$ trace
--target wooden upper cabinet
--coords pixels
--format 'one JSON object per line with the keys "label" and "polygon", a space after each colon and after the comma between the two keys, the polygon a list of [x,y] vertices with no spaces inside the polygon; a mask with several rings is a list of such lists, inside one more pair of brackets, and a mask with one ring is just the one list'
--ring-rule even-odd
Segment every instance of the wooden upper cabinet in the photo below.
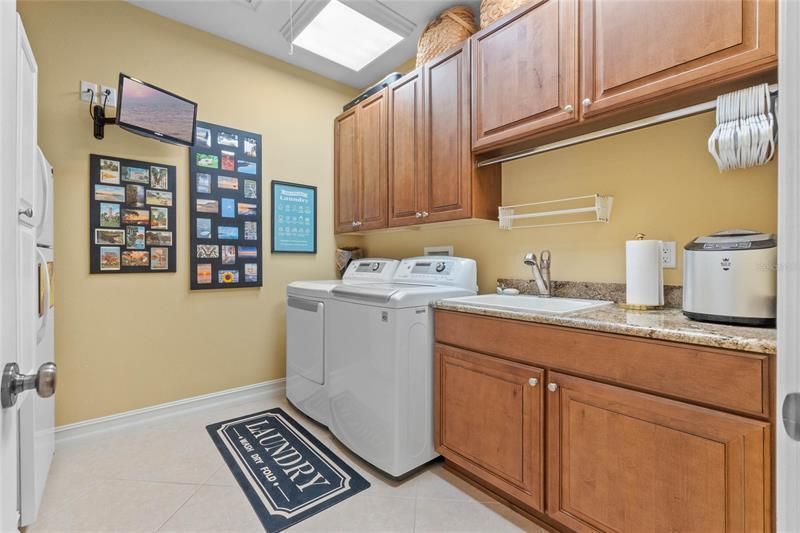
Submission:
{"label": "wooden upper cabinet", "polygon": [[334,128],[335,153],[334,184],[334,229],[335,233],[354,231],[353,223],[358,220],[358,210],[359,168],[357,107],[354,107],[336,118]]}
{"label": "wooden upper cabinet", "polygon": [[574,531],[632,532],[653,531],[742,532],[770,531],[771,527],[770,431],[769,424],[566,375],[550,371],[547,382],[557,385],[555,392],[547,392],[548,477],[547,514]]}
{"label": "wooden upper cabinet", "polygon": [[777,43],[776,19],[777,5],[776,0],[720,0],[712,1],[678,0],[649,2],[637,0],[580,0],[582,83],[580,98],[583,115],[587,117],[665,96],[678,91],[719,81],[744,77],[775,68]]}
{"label": "wooden upper cabinet", "polygon": [[425,222],[435,222],[472,217],[472,177],[473,170],[470,133],[470,76],[469,49],[467,44],[439,56],[424,66],[425,102],[425,166],[423,191],[424,201]]}
{"label": "wooden upper cabinet", "polygon": [[389,226],[400,226],[419,223],[421,218],[419,215],[423,209],[424,199],[422,190],[424,186],[423,174],[424,170],[423,87],[421,70],[415,70],[389,87],[388,92],[388,150]]}
{"label": "wooden upper cabinet", "polygon": [[358,130],[360,158],[360,184],[358,188],[359,206],[358,230],[367,230],[387,227],[388,190],[387,163],[387,118],[387,92],[385,88],[358,105]]}
{"label": "wooden upper cabinet", "polygon": [[435,435],[437,450],[449,460],[476,477],[490,484],[532,509],[539,510],[543,509],[543,370],[468,351],[436,344]]}
{"label": "wooden upper cabinet", "polygon": [[[514,141],[554,127],[578,121],[577,102],[578,67],[577,58],[577,0],[536,0],[528,6],[518,10],[476,34],[472,38],[472,148],[477,150]],[[631,5],[634,1],[608,3]],[[651,2],[640,2],[644,10]],[[621,39],[629,29],[623,28]]]}

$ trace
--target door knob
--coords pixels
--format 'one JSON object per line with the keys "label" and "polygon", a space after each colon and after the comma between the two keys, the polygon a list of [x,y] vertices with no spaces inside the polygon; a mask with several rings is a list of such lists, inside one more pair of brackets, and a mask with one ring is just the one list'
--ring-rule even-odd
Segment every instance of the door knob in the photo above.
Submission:
{"label": "door knob", "polygon": [[27,217],[28,218],[32,218],[34,217],[34,213],[33,208],[29,207],[25,209],[19,209],[18,211],[18,215]]}
{"label": "door knob", "polygon": [[25,375],[19,373],[19,366],[15,363],[8,363],[5,367],[2,376],[2,381],[0,385],[0,401],[2,408],[6,408],[14,406],[18,395],[23,392],[28,390],[35,389],[40,397],[45,398],[51,397],[55,393],[57,381],[57,368],[54,363],[50,362],[41,365],[36,374]]}
{"label": "door knob", "polygon": [[528,380],[528,382],[529,386],[534,387],[538,384],[538,379],[533,377]]}
{"label": "door knob", "polygon": [[549,383],[547,387],[550,392],[554,392],[558,389],[558,385],[555,383]]}

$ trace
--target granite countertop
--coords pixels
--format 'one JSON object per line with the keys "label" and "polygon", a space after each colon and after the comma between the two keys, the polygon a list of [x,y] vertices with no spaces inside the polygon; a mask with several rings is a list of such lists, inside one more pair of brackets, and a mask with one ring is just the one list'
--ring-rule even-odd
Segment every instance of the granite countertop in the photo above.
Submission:
{"label": "granite countertop", "polygon": [[624,309],[616,304],[588,310],[558,315],[538,312],[501,310],[470,303],[443,300],[439,300],[432,305],[437,309],[453,311],[596,331],[628,335],[706,346],[765,354],[776,354],[776,329],[719,325],[694,321],[685,317],[680,309],[668,308],[652,311],[633,311]]}

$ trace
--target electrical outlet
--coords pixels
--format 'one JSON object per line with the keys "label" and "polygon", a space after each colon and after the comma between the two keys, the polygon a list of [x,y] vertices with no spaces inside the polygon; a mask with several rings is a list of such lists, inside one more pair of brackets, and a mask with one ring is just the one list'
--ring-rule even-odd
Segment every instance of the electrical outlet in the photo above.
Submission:
{"label": "electrical outlet", "polygon": [[664,241],[662,244],[662,268],[676,268],[676,241]]}
{"label": "electrical outlet", "polygon": [[[81,80],[80,85],[80,101],[95,103],[94,102],[91,95],[98,95],[98,85],[94,83],[86,81]],[[88,90],[91,89],[91,91]]]}
{"label": "electrical outlet", "polygon": [[[101,104],[105,101],[108,107],[117,107],[117,92],[116,88],[108,86],[101,86],[100,93],[98,99]],[[108,91],[108,96],[106,101],[106,91]]]}

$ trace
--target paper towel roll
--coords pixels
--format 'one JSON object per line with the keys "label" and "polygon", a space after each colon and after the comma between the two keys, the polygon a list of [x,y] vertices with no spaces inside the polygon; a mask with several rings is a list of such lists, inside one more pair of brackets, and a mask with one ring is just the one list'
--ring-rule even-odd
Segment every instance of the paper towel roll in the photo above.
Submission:
{"label": "paper towel roll", "polygon": [[626,300],[628,304],[656,306],[664,305],[664,298],[662,259],[662,240],[628,240],[626,244]]}

